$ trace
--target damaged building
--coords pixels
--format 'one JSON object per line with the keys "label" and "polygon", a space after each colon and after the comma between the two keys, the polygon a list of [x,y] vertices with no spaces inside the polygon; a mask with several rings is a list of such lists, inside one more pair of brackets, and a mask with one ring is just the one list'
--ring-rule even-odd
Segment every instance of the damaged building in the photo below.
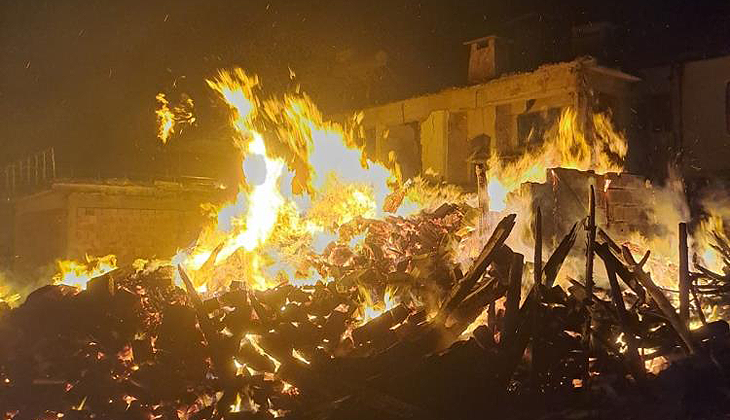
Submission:
{"label": "damaged building", "polygon": [[[601,66],[592,58],[581,58],[573,61],[543,66],[532,72],[509,74],[509,41],[492,36],[467,42],[470,52],[468,71],[469,86],[449,89],[439,92],[365,109],[363,121],[367,140],[366,148],[369,155],[385,161],[391,151],[395,152],[405,177],[413,176],[429,169],[441,175],[449,183],[473,187],[475,182],[474,171],[466,162],[475,141],[489,142],[480,146],[505,159],[517,156],[542,140],[542,134],[559,119],[562,110],[572,106],[577,112],[579,121],[584,120],[590,112],[609,111],[617,127],[626,133],[632,129],[637,91],[636,86],[639,78],[617,70]],[[631,161],[639,161],[641,157],[630,156]]]}
{"label": "damaged building", "polygon": [[0,252],[4,266],[23,271],[46,265],[57,259],[84,260],[86,255],[97,256],[115,254],[121,263],[130,263],[139,258],[167,257],[196,239],[205,219],[199,204],[220,201],[223,191],[213,180],[200,178],[179,178],[174,181],[164,180],[133,181],[118,179],[87,179],[62,177],[56,167],[56,152],[51,148],[29,157],[12,163],[3,168],[3,184],[0,190],[2,216],[0,226],[3,246]]}

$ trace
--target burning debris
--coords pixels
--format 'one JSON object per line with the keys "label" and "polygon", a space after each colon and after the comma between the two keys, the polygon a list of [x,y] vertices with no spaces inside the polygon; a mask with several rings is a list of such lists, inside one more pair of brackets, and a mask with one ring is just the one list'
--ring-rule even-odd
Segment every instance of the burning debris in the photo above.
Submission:
{"label": "burning debris", "polygon": [[[591,122],[598,141],[590,146],[571,109],[566,110],[548,141],[511,164],[486,159],[480,168],[486,192],[477,197],[441,183],[430,174],[404,181],[396,165],[371,162],[361,152],[358,115],[346,127],[327,122],[304,95],[262,100],[257,95],[258,79],[239,70],[221,73],[207,84],[229,104],[244,176],[235,198],[222,206],[206,206],[212,217],[196,242],[169,260],[117,266],[115,257],[87,258],[87,263],[61,262],[57,283],[34,291],[20,307],[0,306],[0,334],[7,339],[0,346],[0,407],[6,418],[174,418],[178,419],[249,418],[473,418],[488,413],[508,418],[630,416],[659,419],[672,415],[710,416],[726,402],[725,370],[730,364],[729,325],[720,319],[727,297],[730,244],[720,222],[699,227],[715,233],[688,238],[687,225],[680,229],[677,270],[658,271],[648,243],[616,241],[595,211],[606,199],[592,190],[585,212],[563,212],[559,218],[575,223],[565,232],[549,226],[533,196],[524,196],[523,182],[546,182],[551,166],[602,172],[620,170],[626,142],[611,128],[605,115],[595,115]],[[695,257],[690,271],[689,241],[695,249],[711,243],[715,264],[708,266]],[[604,194],[616,176],[605,174]],[[702,403],[701,395],[712,396],[714,403]],[[551,247],[544,233],[555,237]],[[161,130],[171,121],[161,119]]]}
{"label": "burning debris", "polygon": [[[703,302],[723,296],[725,277],[707,270],[688,274],[693,309],[680,307],[680,313],[693,313],[703,324],[693,331],[643,267],[647,255],[638,262],[629,249],[615,244],[605,232],[599,230],[592,248],[609,275],[608,290],[572,279],[567,290],[556,284],[558,274],[578,235],[577,224],[535,273],[536,282],[527,281],[530,266],[505,244],[515,225],[515,214],[500,220],[473,265],[463,275],[439,253],[440,245],[459,219],[459,208],[450,206],[414,219],[373,220],[362,249],[338,262],[338,251],[332,248],[322,268],[336,279],[307,286],[281,285],[259,291],[238,280],[208,298],[201,297],[182,266],[121,267],[88,281],[85,290],[65,285],[46,286],[31,294],[22,306],[4,314],[0,326],[5,341],[0,355],[3,392],[0,401],[7,418],[274,418],[470,418],[487,410],[509,416],[510,406],[495,407],[495,402],[537,398],[542,404],[513,416],[583,409],[583,395],[596,399],[591,409],[624,416],[637,407],[651,406],[658,411],[648,418],[661,418],[679,406],[659,408],[674,391],[688,398],[694,393],[719,392],[724,388],[722,377],[728,362],[728,325],[723,321],[707,322],[701,309]],[[702,391],[689,387],[691,376],[703,378]],[[408,249],[420,251],[404,256],[398,246],[409,240]],[[695,406],[691,399],[681,409],[711,409],[715,406]],[[176,270],[182,278],[185,290],[173,284]],[[677,367],[654,375],[672,360]],[[535,254],[543,253],[538,240]]]}

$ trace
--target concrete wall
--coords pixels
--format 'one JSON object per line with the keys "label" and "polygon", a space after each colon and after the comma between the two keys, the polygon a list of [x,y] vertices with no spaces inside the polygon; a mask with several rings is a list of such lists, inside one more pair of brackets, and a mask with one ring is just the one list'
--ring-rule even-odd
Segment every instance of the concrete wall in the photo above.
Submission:
{"label": "concrete wall", "polygon": [[188,188],[175,184],[161,184],[150,186],[130,185],[82,184],[54,184],[52,190],[16,200],[14,208],[14,242],[15,266],[20,269],[37,267],[51,262],[58,258],[83,259],[86,254],[97,256],[116,254],[120,264],[132,262],[135,258],[169,258],[180,248],[186,246],[197,237],[198,232],[205,221],[200,210],[200,203],[219,200],[217,190],[201,188]]}
{"label": "concrete wall", "polygon": [[[674,159],[674,154],[681,154],[681,164],[684,175],[688,179],[704,177],[730,177],[730,136],[727,125],[727,110],[728,105],[726,95],[730,78],[730,56],[646,69],[642,71],[644,102],[642,106],[644,127],[642,137],[657,146],[651,150],[655,161],[670,161]],[[668,156],[662,160],[662,156],[668,152]]]}
{"label": "concrete wall", "polygon": [[685,63],[681,85],[682,101],[683,149],[685,153],[683,163],[684,168],[689,177],[703,173],[710,176],[721,175],[730,176],[730,136],[727,125],[727,116],[726,90],[730,79],[730,56],[714,59]]}
{"label": "concrete wall", "polygon": [[50,263],[57,258],[65,257],[67,242],[67,228],[66,224],[67,212],[64,195],[51,190],[42,192],[13,201],[13,226],[12,267],[22,270],[31,270]]}
{"label": "concrete wall", "polygon": [[[588,198],[591,184],[595,187],[596,207],[596,223],[608,231],[613,239],[619,243],[633,239],[630,235],[637,232],[641,233],[646,237],[650,237],[657,232],[658,226],[665,221],[656,219],[653,210],[656,206],[655,190],[643,177],[625,173],[609,173],[600,175],[590,172],[561,168],[548,169],[548,182],[541,184],[525,184],[521,187],[530,191],[533,207],[540,206],[545,221],[550,221],[543,224],[543,234],[547,244],[555,246],[570,229],[572,224],[586,217],[589,209]],[[581,247],[585,241],[579,240],[576,246]]]}

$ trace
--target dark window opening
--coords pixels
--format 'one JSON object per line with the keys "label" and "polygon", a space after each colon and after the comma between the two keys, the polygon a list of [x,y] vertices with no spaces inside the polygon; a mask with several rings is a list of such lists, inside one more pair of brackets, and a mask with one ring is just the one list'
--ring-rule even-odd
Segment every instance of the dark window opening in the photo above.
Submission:
{"label": "dark window opening", "polygon": [[532,112],[519,115],[517,119],[518,140],[520,146],[528,147],[540,144],[544,141],[545,134],[556,124],[560,116],[560,108],[550,108],[545,110],[536,112]]}

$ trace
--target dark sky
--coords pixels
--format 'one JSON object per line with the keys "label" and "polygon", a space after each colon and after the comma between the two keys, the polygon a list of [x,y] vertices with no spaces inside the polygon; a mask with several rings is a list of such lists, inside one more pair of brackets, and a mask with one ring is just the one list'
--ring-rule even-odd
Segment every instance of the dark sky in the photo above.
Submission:
{"label": "dark sky", "polygon": [[[608,19],[622,26],[619,65],[634,56],[646,56],[645,49],[667,50],[667,39],[680,46],[690,37],[712,45],[712,28],[727,27],[727,2],[664,0],[604,2],[566,1],[392,1],[192,0],[122,1],[46,0],[0,0],[0,162],[52,145],[75,158],[70,162],[95,162],[96,167],[117,166],[120,161],[137,160],[143,166],[169,162],[162,157],[187,144],[223,141],[227,133],[221,104],[204,85],[204,78],[213,75],[217,69],[238,66],[260,75],[265,89],[274,92],[291,88],[288,70],[291,66],[303,88],[328,112],[405,97],[465,82],[466,50],[460,42],[494,32],[523,37],[519,53],[536,61],[559,59],[569,54],[563,39],[573,24]],[[164,91],[174,102],[183,92],[195,99],[198,124],[163,148],[155,141],[154,97]]]}

